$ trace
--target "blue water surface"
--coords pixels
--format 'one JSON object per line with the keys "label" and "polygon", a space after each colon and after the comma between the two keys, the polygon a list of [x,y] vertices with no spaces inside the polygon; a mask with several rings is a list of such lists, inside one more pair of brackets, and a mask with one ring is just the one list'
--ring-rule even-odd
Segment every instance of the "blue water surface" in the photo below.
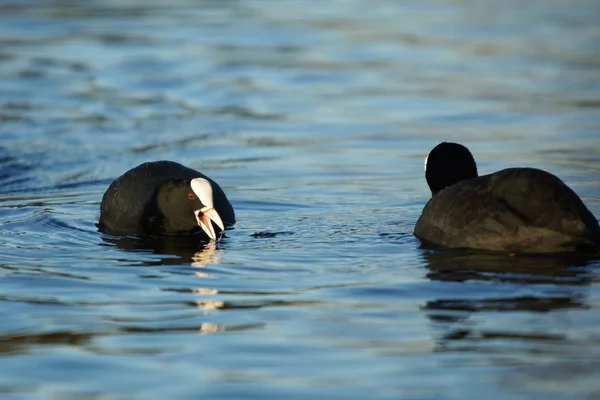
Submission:
{"label": "blue water surface", "polygon": [[[0,1],[0,397],[4,399],[195,399],[199,398],[320,399],[378,398],[397,399],[590,399],[600,397],[600,261],[579,256],[535,258],[436,252],[422,249],[411,231],[430,193],[423,176],[423,158],[440,140],[460,141],[471,148],[483,174],[514,165],[543,168],[558,175],[577,192],[595,215],[600,215],[600,4],[594,0],[476,1],[445,0],[219,1],[65,0],[13,1]],[[144,241],[101,234],[96,227],[101,197],[112,180],[143,161],[170,159],[205,172],[222,186],[235,207],[238,223],[218,244],[205,245],[189,240]]]}

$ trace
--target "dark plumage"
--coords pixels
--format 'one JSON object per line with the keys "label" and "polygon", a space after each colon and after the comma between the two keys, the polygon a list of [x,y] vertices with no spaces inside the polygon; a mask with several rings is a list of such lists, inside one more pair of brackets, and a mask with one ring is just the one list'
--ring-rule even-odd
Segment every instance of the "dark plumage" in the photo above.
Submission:
{"label": "dark plumage", "polygon": [[600,227],[597,220],[574,192],[557,177],[547,172],[532,168],[508,168],[492,174],[477,177],[476,162],[466,147],[455,143],[441,143],[433,149],[426,160],[426,178],[432,192],[432,197],[426,205],[416,224],[414,234],[424,242],[451,248],[467,248],[515,253],[542,253],[576,251],[598,251],[600,247]]}
{"label": "dark plumage", "polygon": [[101,205],[99,225],[104,231],[115,234],[144,236],[149,235],[182,235],[200,232],[206,238],[216,239],[216,235],[226,227],[235,224],[234,211],[226,196],[217,183],[199,172],[172,161],[157,161],[144,163],[128,171],[112,183],[104,194]]}

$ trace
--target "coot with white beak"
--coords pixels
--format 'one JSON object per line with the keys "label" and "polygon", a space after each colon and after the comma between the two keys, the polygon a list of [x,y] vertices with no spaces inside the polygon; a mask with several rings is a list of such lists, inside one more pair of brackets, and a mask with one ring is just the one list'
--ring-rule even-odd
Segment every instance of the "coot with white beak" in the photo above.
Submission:
{"label": "coot with white beak", "polygon": [[103,196],[99,224],[102,230],[112,234],[146,236],[199,234],[205,239],[216,240],[218,236],[225,228],[235,223],[234,211],[224,192],[216,182],[199,172],[172,161],[157,161],[144,163],[128,171],[112,183]]}

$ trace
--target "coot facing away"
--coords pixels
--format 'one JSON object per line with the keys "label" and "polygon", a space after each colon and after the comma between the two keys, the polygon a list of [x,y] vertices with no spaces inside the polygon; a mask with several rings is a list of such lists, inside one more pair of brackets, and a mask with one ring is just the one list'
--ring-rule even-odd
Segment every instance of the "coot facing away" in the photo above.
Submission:
{"label": "coot facing away", "polygon": [[236,222],[234,211],[225,194],[218,184],[204,174],[171,161],[157,161],[144,163],[128,171],[114,181],[104,194],[101,205],[99,224],[103,230],[113,234],[146,236],[151,235],[185,235],[200,232],[208,239],[216,239],[219,233]]}
{"label": "coot facing away", "polygon": [[416,224],[414,234],[423,242],[450,248],[466,248],[514,253],[547,253],[577,251],[600,251],[600,227],[598,221],[587,208],[577,194],[557,177],[545,171],[532,168],[509,168],[488,175],[478,176],[475,160],[468,149],[460,144],[444,142],[435,147],[427,157],[425,163],[426,179],[432,192],[432,197],[428,202]]}

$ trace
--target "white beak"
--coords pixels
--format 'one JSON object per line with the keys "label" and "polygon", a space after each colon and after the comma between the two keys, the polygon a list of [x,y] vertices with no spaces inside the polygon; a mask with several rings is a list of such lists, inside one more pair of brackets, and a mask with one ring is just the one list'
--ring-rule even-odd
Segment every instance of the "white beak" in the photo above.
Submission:
{"label": "white beak", "polygon": [[222,220],[214,208],[213,203],[213,192],[210,182],[202,178],[196,178],[191,180],[190,184],[192,189],[200,201],[206,207],[195,211],[195,214],[198,224],[211,240],[216,240],[217,238],[212,223],[213,221],[222,231],[225,229]]}
{"label": "white beak", "polygon": [[217,239],[212,223],[213,221],[222,231],[225,229],[222,221],[220,217],[216,211],[213,207],[205,207],[205,208],[195,211],[196,218],[199,225],[202,229],[209,237],[210,239],[215,240]]}

